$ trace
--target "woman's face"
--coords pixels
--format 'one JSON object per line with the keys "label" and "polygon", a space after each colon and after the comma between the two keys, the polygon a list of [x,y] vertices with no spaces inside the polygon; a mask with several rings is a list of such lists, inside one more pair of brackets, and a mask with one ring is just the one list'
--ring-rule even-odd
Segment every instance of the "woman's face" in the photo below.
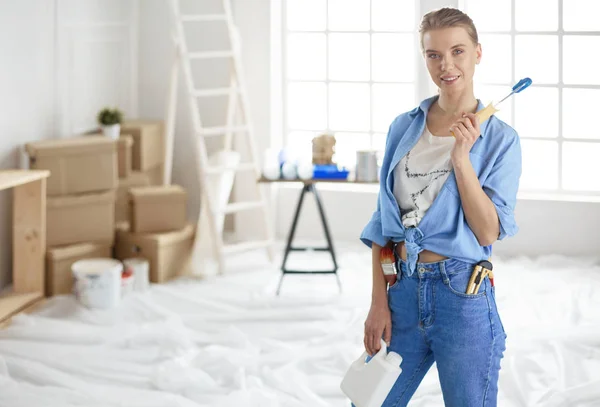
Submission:
{"label": "woman's face", "polygon": [[464,28],[460,26],[429,31],[425,32],[423,38],[424,55],[429,73],[432,79],[442,92],[451,93],[460,93],[468,87],[472,88],[472,82],[476,64],[480,61],[482,52],[480,44],[475,45],[468,33]]}

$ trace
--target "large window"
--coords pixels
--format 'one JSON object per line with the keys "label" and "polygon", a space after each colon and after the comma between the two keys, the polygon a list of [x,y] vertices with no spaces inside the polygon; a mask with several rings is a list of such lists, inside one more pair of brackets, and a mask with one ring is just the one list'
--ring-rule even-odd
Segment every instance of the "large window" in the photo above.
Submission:
{"label": "large window", "polygon": [[309,153],[313,137],[326,131],[336,135],[336,162],[351,167],[355,164],[356,150],[370,148],[383,149],[386,133],[393,118],[415,106],[417,57],[419,52],[416,31],[415,0],[285,0],[283,14],[284,125],[287,145],[297,152]]}
{"label": "large window", "polygon": [[522,140],[523,156],[523,175],[521,179],[521,190],[589,194],[600,194],[600,132],[594,125],[600,93],[600,78],[596,64],[596,54],[600,47],[600,25],[597,18],[600,12],[600,2],[596,0],[499,0],[492,1],[466,0],[460,5],[473,19],[478,29],[483,50],[483,57],[476,76],[476,94],[484,103],[504,96],[513,84],[523,77],[532,77],[533,86],[514,97],[497,115],[517,129]]}
{"label": "large window", "polygon": [[[504,103],[498,116],[519,131],[523,150],[523,172],[520,191],[592,195],[600,192],[600,131],[593,125],[600,96],[600,76],[597,72],[595,52],[600,49],[600,24],[596,21],[600,11],[600,0],[454,0],[446,3],[460,7],[472,17],[478,29],[483,49],[482,63],[476,68],[475,95],[486,104],[504,97],[516,82],[524,77],[531,77],[534,85]],[[322,132],[333,132],[337,139],[337,161],[343,165],[353,166],[357,150],[368,148],[382,149],[389,124],[395,116],[416,106],[418,96],[433,94],[426,84],[430,81],[420,54],[417,29],[421,14],[430,10],[418,10],[420,2],[407,0],[283,0],[283,88],[284,96],[283,119],[285,144],[297,151],[310,150],[310,139]]]}

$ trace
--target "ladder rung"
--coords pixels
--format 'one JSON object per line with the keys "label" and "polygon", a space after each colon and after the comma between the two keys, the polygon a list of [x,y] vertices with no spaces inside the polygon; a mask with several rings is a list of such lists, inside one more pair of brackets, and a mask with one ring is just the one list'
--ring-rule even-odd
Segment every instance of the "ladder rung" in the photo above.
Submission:
{"label": "ladder rung", "polygon": [[233,57],[234,55],[233,51],[207,51],[203,52],[192,52],[188,53],[188,57],[191,59],[207,59],[226,58]]}
{"label": "ladder rung", "polygon": [[250,201],[248,202],[241,202],[228,204],[225,210],[224,211],[225,214],[229,214],[242,211],[245,210],[253,209],[262,207],[264,205],[264,201]]}
{"label": "ladder rung", "polygon": [[192,94],[197,97],[223,96],[229,95],[232,91],[237,93],[238,89],[237,87],[228,87],[226,88],[218,88],[210,89],[196,90],[192,91]]}
{"label": "ladder rung", "polygon": [[222,135],[228,132],[236,133],[248,131],[248,126],[234,126],[230,127],[224,126],[222,127],[208,127],[204,128],[200,131],[203,136],[209,136]]}
{"label": "ladder rung", "polygon": [[181,16],[181,20],[185,22],[197,22],[218,21],[223,21],[227,20],[227,15],[223,14],[207,14],[205,15],[183,15]]}
{"label": "ladder rung", "polygon": [[272,245],[274,241],[268,240],[262,240],[260,241],[254,241],[239,243],[224,245],[223,248],[223,253],[226,254],[238,253],[240,252],[262,248]]}
{"label": "ladder rung", "polygon": [[[210,167],[205,170],[207,174],[219,174],[224,172],[230,169],[229,167],[223,166],[213,166],[215,167]],[[246,171],[250,171],[255,169],[255,165],[252,163],[241,163],[234,168],[236,172]]]}

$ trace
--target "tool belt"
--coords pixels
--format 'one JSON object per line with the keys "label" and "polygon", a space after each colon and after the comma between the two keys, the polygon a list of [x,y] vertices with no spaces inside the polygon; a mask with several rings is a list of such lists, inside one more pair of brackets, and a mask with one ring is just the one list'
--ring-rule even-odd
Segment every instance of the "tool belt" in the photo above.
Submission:
{"label": "tool belt", "polygon": [[[494,286],[493,264],[488,260],[484,260],[476,264],[473,270],[465,293],[472,295],[477,294],[483,281],[487,277],[489,278],[491,286]],[[388,285],[388,287],[394,285],[400,277],[400,274],[397,266],[398,262],[398,255],[396,249],[396,245],[394,245],[393,254],[394,261],[390,263],[389,259],[380,261],[385,280]]]}

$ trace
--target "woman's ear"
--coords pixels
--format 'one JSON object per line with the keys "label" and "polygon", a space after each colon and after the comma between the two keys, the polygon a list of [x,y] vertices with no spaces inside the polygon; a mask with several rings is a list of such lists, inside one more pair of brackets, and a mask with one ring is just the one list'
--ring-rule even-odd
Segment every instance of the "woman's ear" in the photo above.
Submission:
{"label": "woman's ear", "polygon": [[482,56],[482,47],[480,43],[478,43],[476,47],[476,64],[479,64],[481,60]]}

